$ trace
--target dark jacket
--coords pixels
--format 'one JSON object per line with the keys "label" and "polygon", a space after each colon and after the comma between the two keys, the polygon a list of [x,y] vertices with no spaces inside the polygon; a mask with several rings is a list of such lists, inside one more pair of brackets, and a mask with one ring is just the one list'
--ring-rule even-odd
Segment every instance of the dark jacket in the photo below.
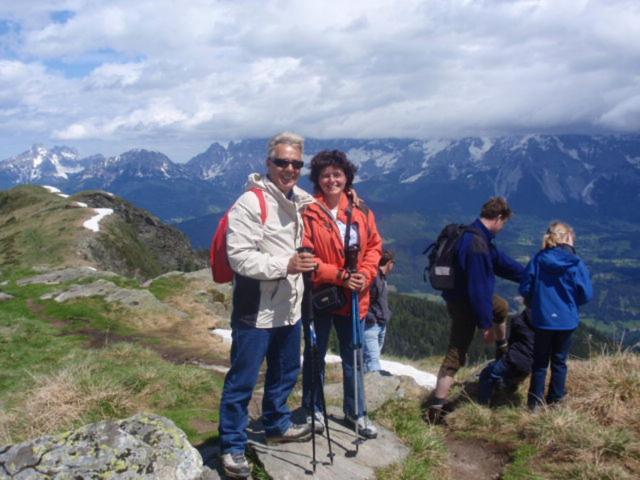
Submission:
{"label": "dark jacket", "polygon": [[533,353],[535,332],[530,323],[529,312],[525,310],[511,320],[508,342],[508,349],[504,360],[506,364],[520,375],[528,375],[531,371],[533,360]]}
{"label": "dark jacket", "polygon": [[542,250],[536,254],[527,266],[519,290],[522,296],[527,300],[532,312],[532,324],[535,328],[553,330],[572,330],[578,327],[579,321],[579,306],[588,302],[593,296],[592,286],[589,272],[585,264],[575,253],[574,249],[567,244],[556,247]]}
{"label": "dark jacket", "polygon": [[368,324],[372,324],[376,323],[380,325],[384,325],[390,320],[392,313],[389,307],[388,296],[388,287],[385,275],[378,269],[378,274],[371,286],[370,291],[370,307],[365,319]]}
{"label": "dark jacket", "polygon": [[482,223],[479,218],[470,225],[480,231],[481,235],[466,231],[461,238],[457,250],[457,255],[455,265],[455,284],[454,289],[443,292],[442,297],[448,302],[466,301],[471,307],[476,316],[476,321],[479,328],[485,329],[492,326],[493,312],[492,298],[494,293],[495,275],[519,283],[521,280],[524,269],[519,263],[507,255],[499,251],[493,243],[494,235]]}

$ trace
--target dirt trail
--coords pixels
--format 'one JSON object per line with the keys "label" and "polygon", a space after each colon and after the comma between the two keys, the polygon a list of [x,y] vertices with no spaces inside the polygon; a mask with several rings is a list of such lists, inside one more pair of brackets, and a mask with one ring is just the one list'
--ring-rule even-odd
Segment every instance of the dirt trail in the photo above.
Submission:
{"label": "dirt trail", "polygon": [[479,440],[457,438],[452,433],[448,433],[445,438],[445,442],[448,452],[447,464],[450,474],[450,479],[498,480],[501,476],[502,471],[505,465],[509,460],[509,455],[505,448]]}

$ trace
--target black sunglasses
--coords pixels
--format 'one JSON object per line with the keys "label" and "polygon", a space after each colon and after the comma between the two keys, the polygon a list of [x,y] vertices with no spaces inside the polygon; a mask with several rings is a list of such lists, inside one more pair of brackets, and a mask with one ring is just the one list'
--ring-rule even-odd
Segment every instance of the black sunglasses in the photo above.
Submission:
{"label": "black sunglasses", "polygon": [[304,166],[304,162],[300,160],[288,160],[280,158],[270,158],[274,165],[275,165],[279,168],[285,169],[290,165],[296,170],[300,170]]}

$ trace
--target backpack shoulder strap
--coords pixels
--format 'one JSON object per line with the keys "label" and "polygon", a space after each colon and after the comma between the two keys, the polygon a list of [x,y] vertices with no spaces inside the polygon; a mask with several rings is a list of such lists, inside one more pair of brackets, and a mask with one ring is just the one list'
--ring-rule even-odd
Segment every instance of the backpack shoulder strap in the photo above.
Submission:
{"label": "backpack shoulder strap", "polygon": [[266,201],[263,190],[257,187],[253,187],[250,189],[257,197],[259,202],[261,214],[261,221],[264,226],[267,216],[267,208]]}

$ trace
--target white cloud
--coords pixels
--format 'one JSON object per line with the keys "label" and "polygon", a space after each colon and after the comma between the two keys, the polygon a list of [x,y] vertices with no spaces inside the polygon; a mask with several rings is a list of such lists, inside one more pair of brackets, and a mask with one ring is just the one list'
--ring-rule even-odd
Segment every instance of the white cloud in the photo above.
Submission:
{"label": "white cloud", "polygon": [[[265,136],[281,129],[293,129],[310,136],[371,137],[381,136],[430,137],[534,131],[633,131],[639,127],[640,47],[640,3],[628,0],[581,0],[451,1],[387,0],[310,2],[286,0],[258,1],[205,0],[181,2],[166,0],[123,1],[63,0],[51,2],[24,1],[0,6],[0,16],[21,26],[0,38],[0,45],[13,58],[0,61],[0,135],[10,135],[16,129],[47,139],[108,141],[114,144],[193,143],[195,149],[214,139]],[[61,9],[74,12],[64,23],[51,21],[50,13]],[[18,144],[12,154],[26,147]]]}

